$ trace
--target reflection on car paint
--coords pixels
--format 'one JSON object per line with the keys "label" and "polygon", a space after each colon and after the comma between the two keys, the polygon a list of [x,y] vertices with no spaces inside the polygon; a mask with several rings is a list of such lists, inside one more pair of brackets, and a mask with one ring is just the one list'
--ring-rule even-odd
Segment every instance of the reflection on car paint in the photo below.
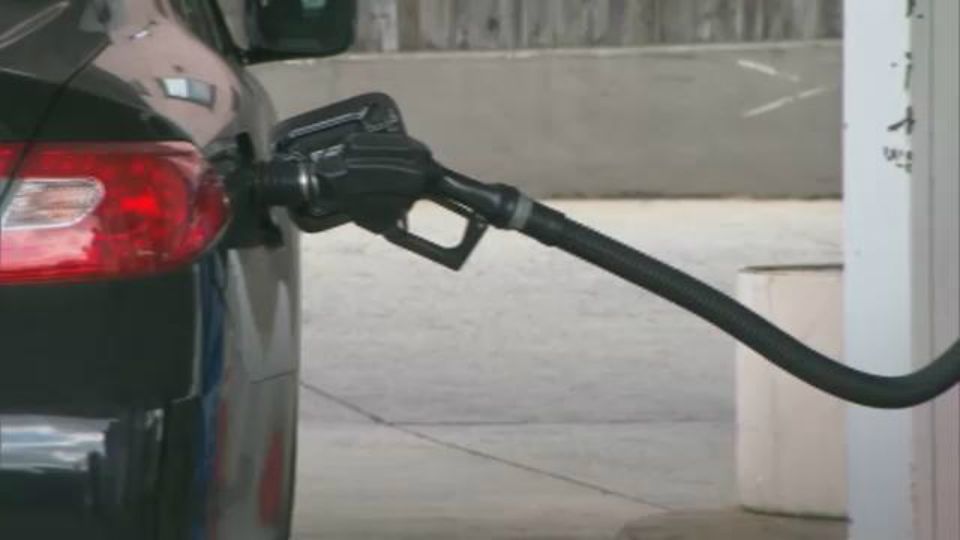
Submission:
{"label": "reflection on car paint", "polygon": [[28,416],[2,416],[0,420],[0,471],[18,471],[36,473],[55,470],[78,471],[87,467],[89,458],[92,454],[106,455],[105,434],[109,429],[111,420]]}
{"label": "reflection on car paint", "polygon": [[101,516],[125,512],[142,503],[143,498],[154,491],[158,478],[161,438],[164,416],[162,409],[124,413],[108,418],[89,418],[62,416],[0,414],[0,508],[5,511],[29,508],[41,499],[47,508],[68,511],[79,503]]}
{"label": "reflection on car paint", "polygon": [[200,80],[186,77],[166,77],[160,79],[160,84],[165,96],[169,98],[180,99],[198,104],[209,108],[213,107],[216,101],[216,88],[210,84]]}

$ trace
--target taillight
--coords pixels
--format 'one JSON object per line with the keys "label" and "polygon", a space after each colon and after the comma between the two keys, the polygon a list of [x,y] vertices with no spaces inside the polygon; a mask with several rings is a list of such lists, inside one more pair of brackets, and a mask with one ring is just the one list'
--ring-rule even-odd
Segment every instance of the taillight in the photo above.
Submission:
{"label": "taillight", "polygon": [[[6,180],[10,173],[11,173],[22,150],[23,145],[19,143],[0,143],[0,181]],[[0,193],[2,193],[2,184],[0,184]]]}
{"label": "taillight", "polygon": [[[155,143],[37,143],[29,149],[17,171],[11,194],[7,194],[0,216],[0,284],[49,281],[82,280],[138,276],[170,270],[192,261],[215,241],[228,220],[228,208],[222,182],[192,145],[184,142]],[[0,182],[3,178],[4,148],[0,146]]]}

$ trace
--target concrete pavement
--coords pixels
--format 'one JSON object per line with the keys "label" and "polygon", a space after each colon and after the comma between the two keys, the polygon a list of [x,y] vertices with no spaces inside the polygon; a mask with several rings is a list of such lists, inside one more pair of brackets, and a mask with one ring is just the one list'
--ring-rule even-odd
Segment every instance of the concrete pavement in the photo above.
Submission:
{"label": "concrete pavement", "polygon": [[754,514],[736,510],[722,510],[724,511],[677,512],[649,517],[628,524],[617,537],[617,540],[838,540],[847,540],[847,526],[845,522],[837,520],[798,519],[784,517]]}
{"label": "concrete pavement", "polygon": [[[351,227],[304,239],[305,300],[303,418],[296,527],[296,538],[612,538],[628,522],[668,510],[728,507],[736,502],[733,472],[733,343],[722,334],[665,302],[571,258],[513,234],[492,232],[462,272],[454,274]],[[563,211],[664,259],[729,292],[739,267],[760,264],[837,262],[840,258],[840,203],[833,201],[659,201],[582,201],[557,203]],[[430,236],[444,230],[444,214],[424,207],[413,215],[413,229]]]}

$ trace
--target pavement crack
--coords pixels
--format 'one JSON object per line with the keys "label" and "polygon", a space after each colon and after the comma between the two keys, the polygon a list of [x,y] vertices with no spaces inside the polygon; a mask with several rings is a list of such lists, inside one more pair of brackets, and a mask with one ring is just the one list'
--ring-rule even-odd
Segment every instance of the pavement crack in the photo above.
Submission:
{"label": "pavement crack", "polygon": [[604,486],[567,475],[499,456],[447,440],[439,438],[412,428],[411,424],[395,423],[385,418],[324,389],[300,379],[300,386],[312,393],[322,398],[335,403],[366,418],[375,424],[383,426],[446,449],[496,463],[540,476],[549,478],[596,492],[605,495],[644,505],[657,510],[666,511],[670,509],[630,494],[608,488]]}

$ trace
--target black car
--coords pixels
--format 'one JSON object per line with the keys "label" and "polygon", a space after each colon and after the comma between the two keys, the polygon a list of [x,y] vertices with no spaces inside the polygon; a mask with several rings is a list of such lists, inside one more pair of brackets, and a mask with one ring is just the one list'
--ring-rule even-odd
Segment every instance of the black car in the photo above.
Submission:
{"label": "black car", "polygon": [[351,42],[355,9],[351,2],[329,0],[0,0],[0,539],[279,539],[289,537],[295,465],[300,314],[297,230],[283,209],[267,207],[257,196],[258,171],[271,156],[276,121],[268,96],[246,69],[252,63],[302,56],[323,56],[341,51]]}

